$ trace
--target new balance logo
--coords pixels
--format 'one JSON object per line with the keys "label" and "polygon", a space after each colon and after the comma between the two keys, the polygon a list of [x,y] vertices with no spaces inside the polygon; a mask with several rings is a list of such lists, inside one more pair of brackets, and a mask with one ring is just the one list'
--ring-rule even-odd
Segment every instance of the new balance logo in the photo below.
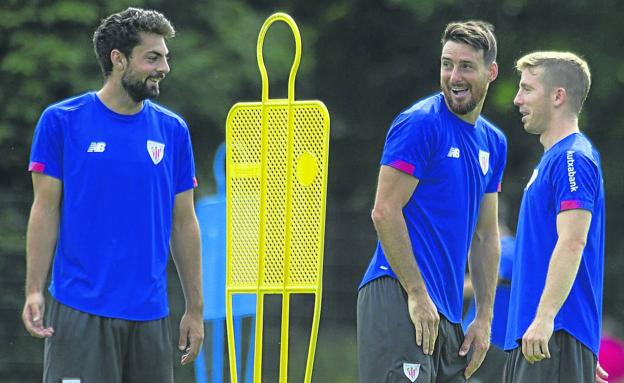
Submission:
{"label": "new balance logo", "polygon": [[105,151],[106,143],[104,142],[91,142],[91,143],[88,148],[87,152],[92,153],[100,153]]}
{"label": "new balance logo", "polygon": [[459,148],[451,147],[448,153],[447,157],[456,158],[460,158],[460,152]]}

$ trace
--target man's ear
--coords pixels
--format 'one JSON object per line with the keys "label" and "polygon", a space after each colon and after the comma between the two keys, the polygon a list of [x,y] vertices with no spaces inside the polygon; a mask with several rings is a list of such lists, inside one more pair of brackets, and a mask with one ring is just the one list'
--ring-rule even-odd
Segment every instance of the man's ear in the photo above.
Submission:
{"label": "man's ear", "polygon": [[495,80],[497,78],[498,74],[498,65],[496,61],[493,61],[489,66],[488,72],[488,76],[489,82],[491,82]]}
{"label": "man's ear", "polygon": [[560,107],[566,103],[567,99],[567,93],[565,89],[566,88],[558,87],[556,88],[555,88],[552,95],[553,105],[556,107]]}
{"label": "man's ear", "polygon": [[122,71],[126,69],[127,63],[127,59],[125,55],[120,51],[116,49],[113,49],[110,54],[110,58],[113,65],[113,68],[117,68],[117,69]]}

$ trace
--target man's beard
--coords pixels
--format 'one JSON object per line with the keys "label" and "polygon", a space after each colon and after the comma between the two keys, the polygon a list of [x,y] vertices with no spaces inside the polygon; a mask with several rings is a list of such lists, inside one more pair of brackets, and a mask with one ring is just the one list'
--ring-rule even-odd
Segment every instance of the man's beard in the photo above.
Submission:
{"label": "man's beard", "polygon": [[124,89],[133,100],[138,103],[146,99],[155,98],[159,96],[159,89],[158,84],[151,86],[148,85],[148,81],[156,76],[151,76],[147,78],[143,81],[133,79],[130,73],[126,72],[121,79],[121,83]]}
{"label": "man's beard", "polygon": [[477,107],[478,101],[472,96],[468,102],[463,104],[459,104],[455,103],[450,95],[446,94],[446,98],[450,109],[456,114],[460,115],[464,115],[470,113]]}
{"label": "man's beard", "polygon": [[452,91],[448,87],[444,87],[443,92],[448,105],[452,112],[458,115],[465,115],[473,111],[485,96],[485,92],[476,92],[474,88],[470,88],[471,96],[469,100],[465,103],[459,104],[454,101]]}

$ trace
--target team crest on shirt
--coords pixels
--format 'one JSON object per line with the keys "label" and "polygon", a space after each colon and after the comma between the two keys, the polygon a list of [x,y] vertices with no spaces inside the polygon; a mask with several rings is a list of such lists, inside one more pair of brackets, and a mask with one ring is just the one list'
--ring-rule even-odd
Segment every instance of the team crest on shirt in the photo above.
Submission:
{"label": "team crest on shirt", "polygon": [[158,142],[150,140],[147,140],[147,150],[154,164],[156,164],[160,163],[163,158],[164,154],[165,144],[163,143]]}
{"label": "team crest on shirt", "polygon": [[485,151],[479,150],[479,161],[481,169],[484,175],[486,175],[489,169],[489,161],[490,153]]}
{"label": "team crest on shirt", "polygon": [[415,381],[419,375],[419,372],[421,364],[405,363],[403,363],[403,370],[405,375],[411,382],[415,382]]}

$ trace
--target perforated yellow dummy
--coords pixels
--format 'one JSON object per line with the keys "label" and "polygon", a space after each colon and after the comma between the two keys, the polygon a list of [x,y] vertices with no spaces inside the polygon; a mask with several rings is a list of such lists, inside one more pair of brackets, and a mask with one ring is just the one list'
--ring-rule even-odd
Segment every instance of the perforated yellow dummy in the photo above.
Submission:
{"label": "perforated yellow dummy", "polygon": [[[234,346],[232,310],[232,298],[234,294],[257,294],[254,358],[254,383],[261,383],[264,295],[269,294],[282,294],[281,344],[279,382],[286,382],[288,369],[289,302],[291,294],[314,294],[315,304],[304,381],[310,383],[320,316],[329,134],[329,114],[321,101],[294,101],[294,85],[301,55],[301,41],[298,28],[293,19],[284,13],[276,13],[267,19],[261,29],[257,44],[257,58],[262,80],[262,102],[238,103],[232,107],[227,118],[226,133],[227,161],[227,253],[226,306],[230,369],[232,382],[237,382],[237,370]],[[281,20],[290,26],[295,40],[295,55],[289,78],[287,99],[269,99],[268,80],[262,52],[265,35],[270,25]]]}

